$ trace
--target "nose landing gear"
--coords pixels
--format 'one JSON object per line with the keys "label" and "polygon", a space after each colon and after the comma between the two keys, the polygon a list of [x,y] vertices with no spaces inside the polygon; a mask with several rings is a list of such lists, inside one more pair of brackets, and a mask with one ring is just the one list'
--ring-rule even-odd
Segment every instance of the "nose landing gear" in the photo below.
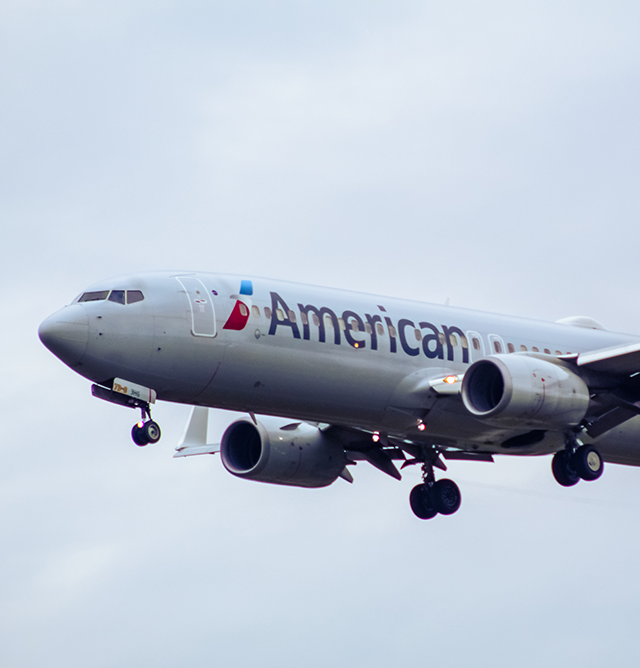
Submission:
{"label": "nose landing gear", "polygon": [[409,501],[413,512],[419,519],[431,519],[438,514],[449,515],[455,513],[461,505],[461,493],[456,483],[448,479],[435,480],[434,465],[446,470],[445,465],[434,451],[429,451],[424,454],[422,469],[424,482],[414,487],[411,491]]}
{"label": "nose landing gear", "polygon": [[118,405],[141,409],[141,419],[132,429],[131,435],[134,442],[139,446],[144,446],[151,443],[157,443],[161,437],[161,431],[159,425],[151,419],[150,404],[156,402],[156,391],[142,386],[117,378],[113,382],[113,390],[96,384],[92,385],[92,394],[96,397]]}
{"label": "nose landing gear", "polygon": [[150,409],[148,405],[141,407],[142,413],[142,419],[133,426],[131,434],[135,444],[139,446],[144,446],[157,443],[161,437],[161,431],[159,425],[151,419]]}

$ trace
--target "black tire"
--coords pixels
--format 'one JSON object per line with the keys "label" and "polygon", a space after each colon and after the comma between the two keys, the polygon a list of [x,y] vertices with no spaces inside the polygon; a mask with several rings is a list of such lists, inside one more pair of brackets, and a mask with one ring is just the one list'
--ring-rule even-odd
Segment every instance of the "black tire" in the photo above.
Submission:
{"label": "black tire", "polygon": [[448,479],[441,479],[434,484],[431,490],[431,495],[434,506],[438,512],[444,515],[449,515],[455,513],[459,508],[461,504],[461,494],[459,488],[456,483]]}
{"label": "black tire", "polygon": [[430,490],[427,485],[423,483],[418,485],[413,488],[410,494],[410,503],[412,510],[417,517],[421,519],[431,519],[438,513],[432,505],[431,500]]}
{"label": "black tire", "polygon": [[147,441],[149,443],[155,444],[160,440],[161,436],[161,431],[159,426],[154,420],[150,420],[145,422],[142,430]]}
{"label": "black tire", "polygon": [[578,448],[572,457],[572,465],[578,475],[585,481],[592,481],[598,479],[602,474],[604,466],[603,460],[599,452],[594,448],[588,445],[585,445]]}
{"label": "black tire", "polygon": [[141,428],[137,422],[132,429],[131,435],[133,440],[136,445],[141,446],[146,446],[149,442],[142,428]]}
{"label": "black tire", "polygon": [[579,473],[575,470],[570,453],[564,450],[558,452],[553,456],[552,463],[552,470],[554,477],[559,484],[565,487],[569,487],[578,483],[580,479]]}

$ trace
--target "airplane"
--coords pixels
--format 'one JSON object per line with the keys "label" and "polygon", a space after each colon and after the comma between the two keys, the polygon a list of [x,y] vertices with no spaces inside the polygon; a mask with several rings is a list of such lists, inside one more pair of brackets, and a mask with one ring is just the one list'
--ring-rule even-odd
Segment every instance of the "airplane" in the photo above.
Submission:
{"label": "airplane", "polygon": [[[365,461],[398,480],[406,466],[420,466],[423,481],[410,491],[410,507],[420,520],[456,513],[461,503],[460,489],[452,479],[436,478],[436,469],[446,471],[446,459],[492,462],[497,455],[533,456],[552,455],[552,474],[565,488],[601,477],[605,462],[640,466],[640,337],[608,331],[591,317],[572,317],[553,323],[270,279],[199,272],[166,271],[135,274],[98,282],[41,323],[38,335],[45,346],[73,370],[91,381],[93,396],[140,411],[141,419],[132,427],[132,438],[138,446],[157,443],[162,433],[150,413],[156,400],[192,405],[192,411],[174,457],[219,453],[225,470],[243,479],[302,487],[327,487],[340,477],[353,483],[350,466]],[[228,426],[219,444],[207,444],[207,422],[210,407],[247,413]]]}

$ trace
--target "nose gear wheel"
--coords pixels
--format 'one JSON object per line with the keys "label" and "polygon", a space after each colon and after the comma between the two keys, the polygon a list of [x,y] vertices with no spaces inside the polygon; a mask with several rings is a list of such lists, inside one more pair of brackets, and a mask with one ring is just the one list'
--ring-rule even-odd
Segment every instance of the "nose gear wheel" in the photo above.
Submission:
{"label": "nose gear wheel", "polygon": [[142,415],[142,419],[133,426],[131,434],[133,440],[136,445],[141,446],[157,443],[161,437],[161,430],[159,426],[155,421],[151,419],[150,409],[148,404],[141,407]]}

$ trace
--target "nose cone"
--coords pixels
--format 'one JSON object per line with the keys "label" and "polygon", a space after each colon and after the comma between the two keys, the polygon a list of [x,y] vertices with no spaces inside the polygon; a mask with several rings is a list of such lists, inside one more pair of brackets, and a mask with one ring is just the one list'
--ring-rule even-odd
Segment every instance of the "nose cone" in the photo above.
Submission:
{"label": "nose cone", "polygon": [[88,318],[83,307],[76,305],[71,305],[55,313],[42,322],[39,328],[39,337],[42,342],[49,350],[70,367],[74,367],[81,361],[86,349],[88,340]]}

